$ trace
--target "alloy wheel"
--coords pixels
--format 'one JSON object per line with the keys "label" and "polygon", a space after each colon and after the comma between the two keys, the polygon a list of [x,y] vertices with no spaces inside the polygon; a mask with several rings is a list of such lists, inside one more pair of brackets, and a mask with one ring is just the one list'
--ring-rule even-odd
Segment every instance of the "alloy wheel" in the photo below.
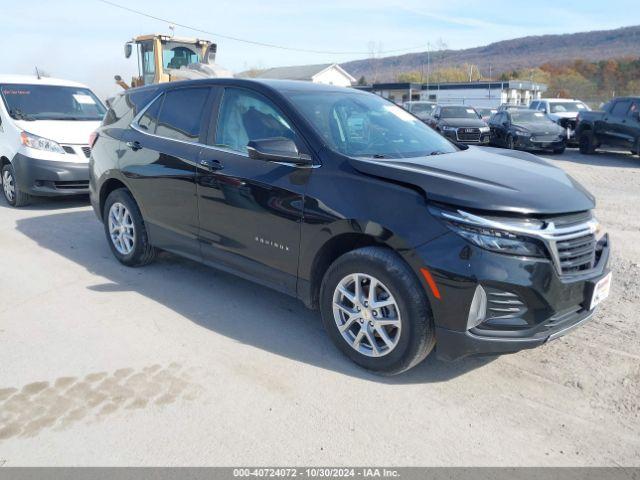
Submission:
{"label": "alloy wheel", "polygon": [[15,195],[15,188],[14,179],[9,169],[5,169],[3,173],[2,178],[3,190],[6,198],[9,202],[13,202]]}
{"label": "alloy wheel", "polygon": [[116,202],[110,208],[108,216],[108,225],[111,241],[118,252],[123,255],[128,255],[133,251],[135,243],[135,226],[131,215],[127,208],[122,203]]}
{"label": "alloy wheel", "polygon": [[398,344],[401,333],[401,317],[397,302],[386,286],[373,276],[361,273],[354,273],[343,278],[336,287],[333,298],[333,314],[336,325],[344,340],[355,350],[368,357],[382,357],[393,351]]}

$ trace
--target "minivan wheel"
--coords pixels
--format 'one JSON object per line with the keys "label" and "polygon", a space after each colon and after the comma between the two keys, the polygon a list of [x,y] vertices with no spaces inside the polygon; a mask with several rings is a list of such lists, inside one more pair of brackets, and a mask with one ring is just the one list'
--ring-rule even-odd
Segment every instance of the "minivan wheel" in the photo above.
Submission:
{"label": "minivan wheel", "polygon": [[125,265],[134,267],[146,265],[154,260],[157,253],[156,249],[149,243],[146,228],[140,211],[134,199],[126,189],[117,189],[110,193],[105,203],[103,213],[103,220],[106,237],[113,254],[119,261]]}
{"label": "minivan wheel", "polygon": [[1,178],[4,196],[9,205],[16,207],[24,206],[30,204],[31,196],[23,192],[17,185],[15,171],[11,164],[6,164],[2,167],[1,174]]}
{"label": "minivan wheel", "polygon": [[377,373],[389,375],[398,374],[418,364],[430,353],[435,344],[433,321],[427,297],[413,271],[394,251],[379,247],[365,247],[350,252],[338,258],[329,268],[322,282],[320,294],[320,306],[322,319],[325,329],[336,346],[355,363]]}

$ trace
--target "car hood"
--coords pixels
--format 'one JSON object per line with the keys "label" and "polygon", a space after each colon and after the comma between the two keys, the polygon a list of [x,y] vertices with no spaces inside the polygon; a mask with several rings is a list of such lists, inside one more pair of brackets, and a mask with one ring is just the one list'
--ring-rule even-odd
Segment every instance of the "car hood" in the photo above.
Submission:
{"label": "car hood", "polygon": [[520,122],[512,124],[513,127],[523,129],[535,134],[560,134],[563,130],[556,124],[552,122],[546,122],[542,123],[536,122]]}
{"label": "car hood", "polygon": [[578,112],[559,112],[555,113],[551,113],[547,114],[550,119],[556,120],[560,119],[565,118],[575,119],[578,115]]}
{"label": "car hood", "polygon": [[589,210],[595,207],[594,197],[562,170],[531,154],[515,151],[507,151],[489,148],[471,147],[455,153],[416,158],[375,160],[369,159],[350,159],[352,166],[363,173],[415,186],[423,190],[428,200],[478,210],[542,215],[567,213]]}
{"label": "car hood", "polygon": [[16,120],[15,123],[19,128],[29,133],[63,144],[75,144],[88,145],[90,134],[100,126],[101,121],[71,121],[49,120],[40,120],[32,121]]}
{"label": "car hood", "polygon": [[448,118],[446,119],[442,119],[440,123],[442,126],[461,127],[468,127],[466,128],[473,127],[478,128],[488,126],[484,121],[480,119],[458,118]]}

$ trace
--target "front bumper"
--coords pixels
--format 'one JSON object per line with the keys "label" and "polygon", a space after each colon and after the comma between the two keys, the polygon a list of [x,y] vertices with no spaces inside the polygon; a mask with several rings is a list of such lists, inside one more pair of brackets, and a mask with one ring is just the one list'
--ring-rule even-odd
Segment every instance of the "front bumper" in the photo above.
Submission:
{"label": "front bumper", "polygon": [[52,196],[83,195],[89,193],[89,176],[88,163],[51,161],[36,159],[18,153],[12,161],[16,176],[17,185],[23,191],[29,194],[39,196]]}
{"label": "front bumper", "polygon": [[529,137],[519,136],[514,137],[515,143],[515,147],[520,149],[527,150],[555,150],[560,149],[566,146],[566,142],[564,138],[559,139],[551,141],[549,140],[537,140],[535,136]]}
{"label": "front bumper", "polygon": [[[550,260],[525,258],[494,253],[474,246],[452,232],[416,249],[414,260],[427,266],[439,290],[440,298],[436,298],[428,284],[423,283],[429,297],[436,329],[436,355],[443,360],[455,360],[470,356],[505,354],[536,347],[565,334],[588,320],[595,311],[588,310],[594,283],[609,273],[607,267],[610,249],[608,236],[594,269],[583,274],[571,276],[559,276]],[[522,304],[515,313],[503,318],[500,313],[493,313],[478,327],[467,329],[468,316],[474,293],[478,285],[482,286],[491,298],[516,300]],[[488,307],[501,307],[488,301]],[[504,297],[490,295],[510,295]]]}
{"label": "front bumper", "polygon": [[445,137],[455,142],[464,144],[473,145],[488,145],[490,142],[490,133],[471,133],[467,134],[461,131],[466,129],[460,128],[452,132],[448,130],[442,132]]}

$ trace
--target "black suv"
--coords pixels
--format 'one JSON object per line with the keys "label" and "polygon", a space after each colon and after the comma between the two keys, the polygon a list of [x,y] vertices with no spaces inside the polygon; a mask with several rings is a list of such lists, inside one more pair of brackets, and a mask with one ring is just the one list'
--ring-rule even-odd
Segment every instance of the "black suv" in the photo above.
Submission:
{"label": "black suv", "polygon": [[461,105],[448,105],[437,107],[433,114],[433,118],[430,125],[436,130],[448,138],[455,142],[465,144],[489,144],[490,140],[490,129],[486,122],[482,120],[481,115],[472,107]]}
{"label": "black suv", "polygon": [[511,150],[500,155],[474,147],[459,147],[431,129],[409,113],[372,93],[302,82],[213,79],[152,86],[125,91],[113,100],[93,144],[90,171],[91,200],[115,257],[125,265],[138,266],[151,262],[159,249],[184,255],[300,298],[309,308],[319,308],[326,331],[341,350],[362,367],[388,374],[399,373],[419,363],[436,346],[440,358],[455,359],[477,354],[500,354],[538,346],[587,320],[608,292],[608,239],[592,215],[595,199],[561,170],[532,155]]}

